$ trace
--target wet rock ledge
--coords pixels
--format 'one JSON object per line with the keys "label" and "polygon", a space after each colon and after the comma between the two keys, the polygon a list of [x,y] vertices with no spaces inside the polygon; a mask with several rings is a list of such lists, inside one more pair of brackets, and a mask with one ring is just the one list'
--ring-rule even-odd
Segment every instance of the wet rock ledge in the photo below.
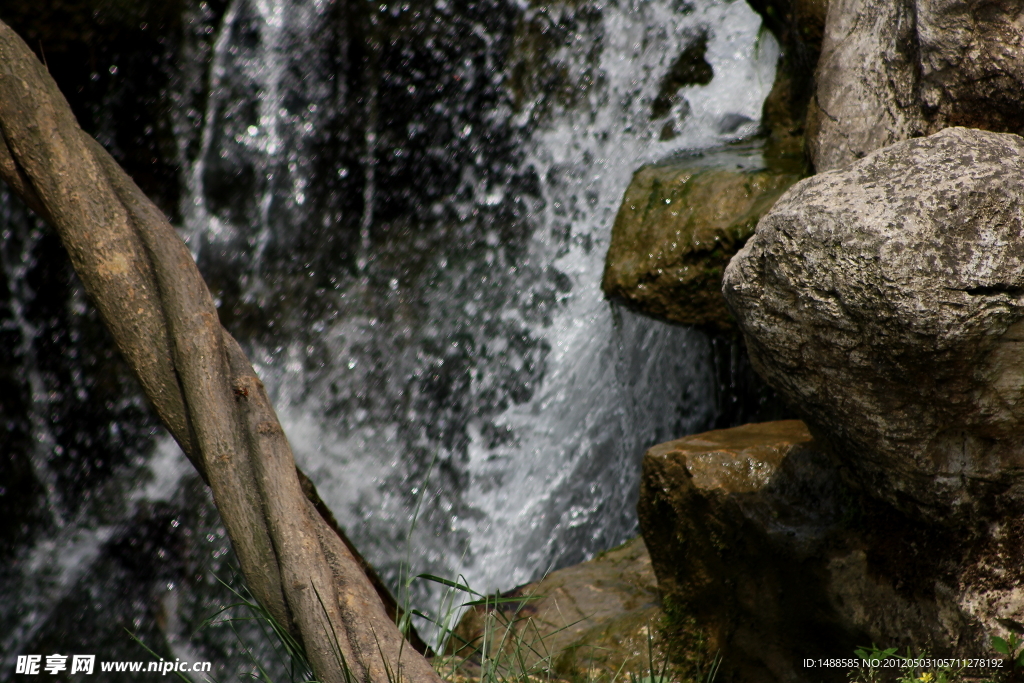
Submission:
{"label": "wet rock ledge", "polygon": [[735,330],[721,294],[722,273],[729,260],[753,233],[758,220],[791,185],[804,176],[800,160],[781,157],[765,159],[760,145],[746,144],[669,160],[639,168],[625,194],[613,228],[602,284],[606,297],[631,309],[666,322],[700,326],[720,333]]}

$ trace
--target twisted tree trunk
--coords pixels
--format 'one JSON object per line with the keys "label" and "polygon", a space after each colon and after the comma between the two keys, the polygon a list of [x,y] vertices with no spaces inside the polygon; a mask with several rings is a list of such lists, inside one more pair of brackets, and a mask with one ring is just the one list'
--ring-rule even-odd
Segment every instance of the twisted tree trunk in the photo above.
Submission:
{"label": "twisted tree trunk", "polygon": [[168,221],[98,143],[81,130],[55,82],[25,43],[0,21],[0,175],[28,205],[56,229],[89,296],[164,424],[210,486],[252,595],[304,646],[317,677],[322,683],[440,681],[428,662],[404,641],[357,556],[304,493],[290,447],[262,385],[236,341],[222,327],[209,292],[186,247]]}

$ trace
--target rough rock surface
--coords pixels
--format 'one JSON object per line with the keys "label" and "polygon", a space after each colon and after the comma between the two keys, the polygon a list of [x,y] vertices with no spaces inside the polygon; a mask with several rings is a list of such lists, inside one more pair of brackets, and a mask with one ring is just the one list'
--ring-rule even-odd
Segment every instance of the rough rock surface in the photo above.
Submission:
{"label": "rough rock surface", "polygon": [[[648,665],[648,633],[656,638],[662,617],[656,582],[649,555],[642,539],[636,538],[587,562],[553,572],[542,580],[523,586],[505,594],[506,598],[533,598],[523,602],[504,602],[486,627],[489,610],[479,606],[466,613],[456,629],[456,641],[463,645],[458,655],[467,656],[482,646],[485,628],[510,642],[523,639],[524,662],[527,670],[549,657],[555,673],[570,678],[574,676],[610,678],[616,674],[638,673]],[[467,673],[474,673],[470,662]]]}
{"label": "rough rock surface", "polygon": [[[645,456],[638,512],[644,539],[650,551],[669,625],[702,632],[706,650],[723,655],[719,683],[847,681],[846,668],[805,668],[804,658],[852,658],[855,648],[870,643],[938,656],[995,657],[988,637],[1008,635],[997,619],[1021,620],[1024,609],[1023,579],[1024,531],[1014,524],[988,526],[979,534],[950,534],[946,528],[910,519],[888,505],[862,496],[845,482],[840,461],[798,421],[782,421],[708,432],[653,447]],[[972,675],[991,676],[991,671],[973,670]]]}
{"label": "rough rock surface", "polygon": [[[783,463],[812,471],[822,455],[810,448],[811,436],[803,422],[796,420],[757,424],[700,434],[653,447],[645,456],[638,513],[644,538],[649,547],[666,611],[673,622],[694,618],[711,651],[722,650],[723,668],[719,680],[763,681],[800,679],[800,657],[840,657],[855,647],[857,634],[848,632],[828,604],[817,565],[808,567],[805,561],[819,549],[822,532],[837,514],[830,506],[837,496],[828,491],[828,476],[820,476],[808,489],[807,508],[778,505],[758,494],[777,478]],[[802,543],[790,544],[793,530],[799,530]],[[782,507],[785,519],[777,518]]]}
{"label": "rough rock surface", "polygon": [[700,157],[688,157],[639,168],[625,194],[614,225],[602,285],[606,296],[636,311],[664,321],[701,326],[720,331],[733,329],[730,315],[721,296],[721,279],[726,264],[752,233],[759,219],[788,187],[802,177],[800,164],[781,161],[767,168],[758,150],[729,148]]}
{"label": "rough rock surface", "polygon": [[965,129],[948,129],[927,138],[905,141],[876,152],[843,170],[820,174],[795,185],[760,223],[757,233],[728,265],[723,291],[746,339],[752,363],[760,374],[830,440],[863,489],[922,519],[944,518],[953,525],[1024,505],[1024,267],[1024,197],[1019,190],[1024,171],[1024,141],[1018,136]]}
{"label": "rough rock surface", "polygon": [[966,126],[994,131],[1018,133],[1024,131],[1024,5],[1008,0],[833,0],[829,6],[816,79],[816,92],[808,114],[809,151],[818,172],[842,167],[874,150],[903,139],[931,133],[949,126]]}

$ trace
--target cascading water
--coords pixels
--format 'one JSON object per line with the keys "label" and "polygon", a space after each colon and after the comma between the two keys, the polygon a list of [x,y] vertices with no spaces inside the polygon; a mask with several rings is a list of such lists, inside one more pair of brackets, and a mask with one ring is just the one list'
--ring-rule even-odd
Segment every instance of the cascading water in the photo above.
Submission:
{"label": "cascading water", "polygon": [[[651,441],[707,425],[714,407],[706,341],[700,335],[619,314],[617,322],[597,287],[612,219],[631,173],[641,163],[679,150],[706,147],[752,132],[779,53],[759,32],[760,20],[742,2],[683,8],[653,2],[632,6],[525,8],[492,5],[475,11],[499,16],[497,31],[471,12],[448,17],[441,2],[419,17],[408,7],[380,6],[388,18],[374,21],[377,32],[388,36],[387,19],[413,30],[413,39],[392,36],[394,52],[411,54],[433,38],[432,20],[445,17],[466,42],[430,65],[441,73],[421,76],[413,59],[370,55],[370,68],[389,72],[363,93],[365,155],[373,161],[360,164],[363,201],[357,216],[349,216],[356,264],[304,264],[312,278],[325,267],[333,284],[329,315],[284,311],[276,325],[308,331],[252,347],[303,466],[311,471],[328,502],[377,564],[392,570],[410,549],[393,547],[407,526],[412,500],[421,495],[427,524],[412,548],[413,557],[429,552],[436,572],[462,571],[488,589],[515,583],[613,544],[635,529],[632,511],[638,456]],[[297,239],[303,224],[345,222],[325,207],[305,208],[316,188],[310,168],[321,154],[323,129],[340,113],[337,74],[312,55],[327,53],[311,40],[333,16],[312,4],[236,3],[229,8],[213,57],[215,83],[187,198],[187,227],[195,253],[221,248],[243,274],[238,301],[262,306],[281,290],[272,279],[296,254],[268,249]],[[669,142],[656,141],[665,121],[651,121],[651,103],[670,62],[700,36],[707,36],[706,59],[717,75],[707,86],[690,87],[677,107],[679,135]],[[558,75],[555,89],[511,85],[510,62],[528,59]],[[209,186],[242,177],[248,185],[220,195],[221,212],[210,210]],[[509,31],[559,34],[535,54]],[[747,121],[744,129],[720,133],[723,120]],[[420,488],[433,462],[434,482]],[[244,92],[262,93],[254,102],[241,99]],[[244,102],[253,111],[229,117]],[[415,179],[419,163],[433,174]],[[396,175],[420,181],[397,186]],[[430,181],[450,189],[431,193]],[[354,172],[338,164],[339,177]]]}
{"label": "cascading water", "polygon": [[[644,162],[753,135],[773,77],[779,49],[751,9],[740,0],[618,0],[542,5],[499,0],[348,4],[314,0],[234,0],[218,13],[203,3],[189,10],[182,65],[168,95],[181,183],[180,223],[230,330],[243,342],[270,391],[297,457],[358,547],[393,582],[406,563],[415,571],[464,576],[478,589],[505,589],[620,542],[636,531],[635,504],[640,455],[649,444],[714,426],[720,403],[711,340],[699,331],[663,325],[609,306],[598,288],[614,212],[633,171]],[[66,648],[58,635],[69,618],[58,607],[115,590],[101,573],[136,538],[170,567],[139,573],[131,622],[180,653],[196,646],[210,658],[231,649],[212,636],[189,646],[185,625],[198,623],[228,550],[207,497],[170,440],[138,437],[133,456],[95,486],[120,490],[114,512],[74,513],[54,483],[44,382],[32,375],[40,334],[22,308],[31,295],[11,289],[5,324],[17,338],[35,412],[27,460],[54,518],[15,543],[14,560],[2,576],[0,643],[8,657],[45,642]],[[11,208],[4,217],[6,279],[39,254],[18,257],[7,235],[19,230],[18,246],[40,233],[20,209]],[[664,91],[676,60],[695,51],[713,77]],[[66,568],[48,559],[77,553]],[[142,623],[146,611],[157,616],[155,630]],[[129,417],[148,435],[153,422]],[[668,103],[655,117],[651,107],[660,98]]]}

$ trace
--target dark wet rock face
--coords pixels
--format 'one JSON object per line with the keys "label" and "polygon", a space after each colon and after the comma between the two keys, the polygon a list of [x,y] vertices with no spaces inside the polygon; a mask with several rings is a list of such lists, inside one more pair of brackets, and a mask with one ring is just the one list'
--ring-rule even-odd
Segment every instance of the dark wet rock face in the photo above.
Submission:
{"label": "dark wet rock face", "polygon": [[803,161],[805,157],[805,127],[809,102],[813,93],[813,75],[820,54],[829,0],[750,0],[749,4],[761,15],[765,26],[774,34],[782,49],[772,90],[764,103],[762,119],[763,127],[768,136],[767,147],[775,152]]}
{"label": "dark wet rock face", "polygon": [[657,119],[668,115],[675,101],[678,91],[683,87],[690,85],[707,85],[713,79],[713,68],[707,61],[705,57],[707,49],[707,33],[698,36],[680,55],[673,63],[663,78],[660,87],[658,95],[652,106],[651,119]]}
{"label": "dark wet rock face", "polygon": [[[829,458],[815,447],[804,423],[794,420],[757,424],[700,434],[652,447],[645,456],[639,508],[640,523],[672,628],[686,628],[686,618],[693,618],[707,639],[707,649],[724,653],[721,680],[765,681],[802,680],[801,657],[833,657],[852,650],[863,633],[843,620],[829,600],[824,547],[843,511]],[[834,680],[845,678],[845,671],[831,670]]]}
{"label": "dark wet rock face", "polygon": [[1021,620],[1024,610],[1021,531],[1012,524],[984,523],[958,528],[954,534],[937,520],[922,522],[856,490],[844,477],[844,463],[821,441],[815,440],[803,422],[793,420],[748,425],[691,436],[651,448],[645,456],[639,510],[641,527],[661,593],[669,632],[687,642],[696,628],[709,652],[721,651],[724,660],[717,681],[772,682],[847,681],[847,668],[806,668],[803,659],[853,658],[854,649],[870,642],[940,657],[994,657],[989,637],[1007,635],[1001,620]]}
{"label": "dark wet rock face", "polygon": [[836,447],[853,478],[862,489],[918,518],[960,525],[1024,506],[1022,423],[1024,419],[1024,244],[1024,203],[1016,185],[1024,172],[1024,140],[1016,136],[950,128],[928,138],[905,141],[875,153],[841,171],[820,174],[795,185],[759,224],[757,233],[728,265],[723,291],[746,339],[754,367]]}
{"label": "dark wet rock face", "polygon": [[[189,62],[197,56],[181,54],[186,33],[212,39],[212,28],[227,2],[223,0],[204,2],[189,0],[58,0],[43,2],[8,0],[0,4],[0,19],[13,28],[45,63],[72,108],[82,128],[98,138],[161,209],[173,216],[179,201],[178,167],[181,161],[174,137],[172,112],[165,96],[168,87],[182,74],[182,61]],[[196,103],[182,101],[175,104],[185,109]]]}
{"label": "dark wet rock face", "polygon": [[808,116],[809,148],[815,168],[820,171],[839,168],[883,146],[912,137],[932,133],[948,126],[964,126],[1002,132],[1020,133],[1024,128],[1024,67],[1020,57],[1024,41],[1023,9],[1019,3],[970,0],[836,0],[830,5],[816,78],[816,91]]}

